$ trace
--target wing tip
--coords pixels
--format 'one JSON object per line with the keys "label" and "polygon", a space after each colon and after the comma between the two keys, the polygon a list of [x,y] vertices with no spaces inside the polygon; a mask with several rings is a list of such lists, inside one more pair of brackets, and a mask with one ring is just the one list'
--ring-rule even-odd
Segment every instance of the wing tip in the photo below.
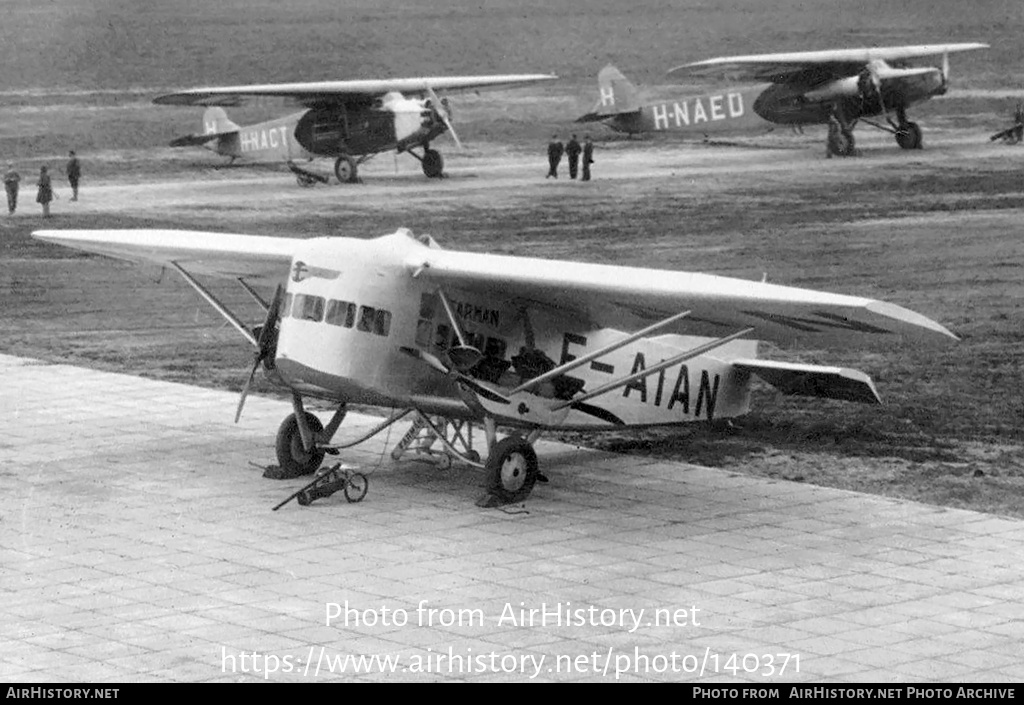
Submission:
{"label": "wing tip", "polygon": [[866,308],[875,314],[899,321],[909,326],[908,332],[912,331],[917,333],[930,332],[954,341],[960,341],[961,338],[936,321],[916,312],[898,305],[880,301],[874,301],[868,304]]}

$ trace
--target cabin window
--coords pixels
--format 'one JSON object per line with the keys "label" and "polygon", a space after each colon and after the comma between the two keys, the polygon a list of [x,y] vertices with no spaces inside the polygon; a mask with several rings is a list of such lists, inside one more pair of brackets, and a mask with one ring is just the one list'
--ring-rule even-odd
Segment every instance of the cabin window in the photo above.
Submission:
{"label": "cabin window", "polygon": [[376,311],[374,308],[366,306],[362,306],[359,313],[358,330],[365,332],[372,332],[374,326],[376,315]]}
{"label": "cabin window", "polygon": [[352,328],[354,325],[356,317],[357,307],[354,303],[336,300],[332,300],[328,302],[325,320],[328,324]]}
{"label": "cabin window", "polygon": [[323,319],[325,302],[323,298],[316,296],[299,294],[294,297],[294,307],[293,316],[302,320],[306,320],[318,322]]}
{"label": "cabin window", "polygon": [[382,336],[387,336],[389,333],[392,315],[388,310],[378,309],[376,315],[373,331],[376,334]]}

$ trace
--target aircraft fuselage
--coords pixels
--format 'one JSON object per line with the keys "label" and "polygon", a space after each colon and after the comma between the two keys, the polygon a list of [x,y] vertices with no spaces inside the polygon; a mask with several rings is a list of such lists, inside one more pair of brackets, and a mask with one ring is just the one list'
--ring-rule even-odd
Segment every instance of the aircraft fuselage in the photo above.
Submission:
{"label": "aircraft fuselage", "polygon": [[789,84],[765,84],[752,87],[723,90],[687,98],[657,102],[642,106],[638,110],[611,115],[603,121],[617,131],[628,133],[659,132],[674,132],[693,135],[709,135],[770,130],[774,125],[806,125],[827,124],[833,105],[837,105],[847,119],[881,116],[884,112],[896,111],[943,93],[945,89],[940,71],[936,68],[934,73],[883,83],[881,89],[884,111],[877,99],[866,99],[857,93],[857,77],[837,81],[823,89]]}
{"label": "aircraft fuselage", "polygon": [[[410,348],[442,359],[457,337],[440,301],[436,286],[414,278],[407,261],[426,245],[403,233],[370,240],[335,238],[311,240],[293,260],[277,345],[276,371],[282,382],[301,394],[336,401],[402,408],[410,406],[451,417],[479,418],[483,411],[454,379],[407,353]],[[536,409],[647,368],[710,339],[691,336],[667,335],[635,342],[591,362],[521,398],[526,401],[500,412],[502,424],[531,426],[549,425],[561,428],[607,427],[619,424],[653,425],[724,418],[746,413],[749,406],[749,377],[725,362],[731,357],[756,357],[756,341],[736,340],[708,354],[676,365],[590,400],[584,411],[572,409],[544,424]],[[591,327],[565,312],[535,307],[522,310],[501,295],[485,296],[453,288],[445,291],[468,344],[483,352],[484,358],[471,375],[493,389],[506,391],[539,373],[525,364],[524,349],[541,353],[553,367],[626,337],[622,332]]]}

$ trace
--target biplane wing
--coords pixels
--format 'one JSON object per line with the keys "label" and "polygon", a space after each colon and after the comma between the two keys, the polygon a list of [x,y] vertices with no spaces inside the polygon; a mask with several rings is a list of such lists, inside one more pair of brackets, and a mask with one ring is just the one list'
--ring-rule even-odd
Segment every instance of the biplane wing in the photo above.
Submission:
{"label": "biplane wing", "polygon": [[428,97],[431,92],[464,91],[507,88],[554,79],[558,76],[546,74],[512,74],[502,75],[402,78],[246,85],[198,88],[160,96],[154,99],[155,103],[165,105],[210,106],[239,106],[255,100],[274,98],[289,104],[317,108],[353,103],[365,103],[391,92],[396,92],[408,96]]}
{"label": "biplane wing", "polygon": [[569,313],[598,327],[628,331],[640,329],[686,310],[691,314],[661,332],[721,336],[749,327],[755,330],[746,337],[783,343],[812,340],[827,343],[849,343],[867,338],[958,339],[942,325],[922,315],[896,305],[871,299],[705,274],[441,250],[424,248],[424,252],[409,259],[408,270],[441,286],[516,300],[525,307],[538,306]]}

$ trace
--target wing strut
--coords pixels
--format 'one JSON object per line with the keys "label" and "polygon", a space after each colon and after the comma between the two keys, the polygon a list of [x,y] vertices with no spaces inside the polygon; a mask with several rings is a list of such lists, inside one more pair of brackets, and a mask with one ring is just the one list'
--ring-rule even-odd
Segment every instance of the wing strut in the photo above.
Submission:
{"label": "wing strut", "polygon": [[221,315],[247,338],[257,351],[260,347],[259,342],[248,327],[243,323],[228,309],[209,291],[204,287],[190,274],[175,261],[169,262],[200,295],[218,311]]}
{"label": "wing strut", "polygon": [[657,322],[618,341],[573,360],[529,380],[523,383],[508,393],[510,395],[529,390],[542,383],[578,368],[593,360],[612,352],[673,323],[689,315],[691,311],[687,310]]}
{"label": "wing strut", "polygon": [[468,344],[465,337],[460,324],[455,316],[449,300],[443,289],[439,288],[437,292],[450,323],[459,341],[459,345],[451,348],[447,352],[448,357],[451,361],[454,368],[460,372],[466,372],[479,363],[483,356],[482,352]]}
{"label": "wing strut", "polygon": [[269,303],[263,299],[261,295],[241,277],[238,277],[237,280],[241,285],[250,295],[263,309],[264,311],[268,311],[270,307]]}
{"label": "wing strut", "polygon": [[685,361],[703,354],[754,331],[755,327],[749,327],[735,333],[714,340],[686,351],[667,360],[662,361],[651,367],[615,381],[603,385],[592,391],[556,405],[550,408],[548,412],[554,412],[566,407],[570,407],[574,405],[622,387]]}

